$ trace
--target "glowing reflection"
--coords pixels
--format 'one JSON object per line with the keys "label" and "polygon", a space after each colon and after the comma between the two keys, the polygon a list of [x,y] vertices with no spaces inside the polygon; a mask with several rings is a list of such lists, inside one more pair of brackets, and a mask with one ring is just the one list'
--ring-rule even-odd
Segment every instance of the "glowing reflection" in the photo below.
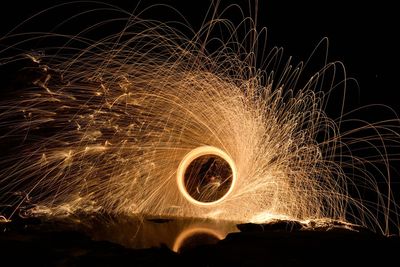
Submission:
{"label": "glowing reflection", "polygon": [[215,229],[203,227],[192,227],[194,228],[189,228],[182,231],[177,237],[173,245],[172,250],[176,252],[181,252],[187,249],[193,248],[200,245],[213,244],[217,243],[218,241],[223,239],[227,235]]}

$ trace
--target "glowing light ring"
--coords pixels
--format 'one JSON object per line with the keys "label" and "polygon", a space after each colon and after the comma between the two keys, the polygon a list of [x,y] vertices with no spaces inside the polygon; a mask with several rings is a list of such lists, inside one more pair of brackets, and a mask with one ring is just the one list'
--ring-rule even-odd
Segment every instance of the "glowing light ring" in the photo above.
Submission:
{"label": "glowing light ring", "polygon": [[[182,160],[179,165],[177,172],[177,182],[178,188],[180,192],[187,200],[193,204],[201,206],[208,206],[217,204],[221,202],[231,193],[234,188],[237,178],[237,173],[236,166],[233,160],[227,153],[220,149],[212,146],[201,146],[189,152]],[[185,184],[185,173],[188,167],[192,161],[204,155],[213,155],[218,156],[225,160],[229,165],[232,171],[232,182],[230,187],[226,194],[219,199],[215,201],[209,202],[202,202],[195,199],[188,193]]]}

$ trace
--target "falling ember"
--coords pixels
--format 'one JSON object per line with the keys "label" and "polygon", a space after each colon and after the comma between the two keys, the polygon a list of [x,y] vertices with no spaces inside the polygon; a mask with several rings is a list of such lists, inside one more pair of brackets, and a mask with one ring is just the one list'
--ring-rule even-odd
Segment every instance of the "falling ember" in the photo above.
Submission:
{"label": "falling ember", "polygon": [[177,179],[178,187],[183,196],[189,201],[194,204],[201,205],[214,205],[224,200],[229,193],[233,190],[237,175],[236,167],[232,159],[223,151],[214,147],[205,146],[194,149],[184,157],[179,166],[177,173]]}

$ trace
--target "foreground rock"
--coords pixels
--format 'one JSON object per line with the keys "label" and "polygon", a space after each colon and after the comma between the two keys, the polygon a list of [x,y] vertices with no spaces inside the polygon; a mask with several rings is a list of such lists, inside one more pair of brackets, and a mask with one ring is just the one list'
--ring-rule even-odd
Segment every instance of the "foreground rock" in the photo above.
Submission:
{"label": "foreground rock", "polygon": [[[400,249],[400,240],[397,236],[390,238],[364,231],[347,230],[342,227],[315,230],[303,229],[304,225],[292,222],[280,222],[275,224],[261,225],[250,224],[238,226],[243,232],[231,233],[224,239],[214,244],[191,246],[177,253],[165,246],[145,249],[132,249],[107,241],[95,241],[84,233],[67,229],[61,225],[58,230],[55,224],[52,228],[39,220],[30,220],[23,222],[2,223],[0,237],[0,255],[2,263],[10,263],[14,266],[161,266],[327,266],[337,265],[344,266],[396,266]],[[168,222],[156,221],[161,224]]]}

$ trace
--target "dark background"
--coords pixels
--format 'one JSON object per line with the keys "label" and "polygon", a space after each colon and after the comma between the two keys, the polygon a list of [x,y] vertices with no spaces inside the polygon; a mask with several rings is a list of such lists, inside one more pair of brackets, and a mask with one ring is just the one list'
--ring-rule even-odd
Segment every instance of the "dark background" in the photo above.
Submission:
{"label": "dark background", "polygon": [[[399,21],[393,1],[384,1],[365,3],[353,0],[316,1],[260,0],[258,4],[258,27],[268,27],[268,47],[276,46],[283,47],[285,56],[293,56],[295,63],[308,58],[313,50],[324,36],[329,38],[328,61],[342,61],[345,65],[348,76],[356,79],[359,86],[349,84],[348,104],[350,108],[372,104],[383,104],[388,105],[400,113],[400,104],[398,100],[400,47],[397,38]],[[20,22],[42,10],[64,1],[50,1],[46,0],[30,1],[15,0],[3,2],[0,8],[0,36],[4,34]],[[176,7],[192,24],[195,29],[199,27],[209,6],[211,1],[144,0],[139,5],[143,7],[155,3],[165,3]],[[109,0],[104,2],[111,3],[128,11],[133,10],[139,1]],[[244,12],[248,14],[250,4],[254,8],[254,1],[242,0],[229,1],[221,0],[221,6],[227,6],[232,3],[240,5]],[[36,21],[26,30],[40,31],[53,24],[49,15],[45,20],[40,22]],[[171,11],[164,11],[160,8],[155,10],[153,18],[172,18],[176,15],[168,16]],[[379,119],[379,115],[375,111],[367,115]],[[79,13],[79,5],[75,5],[72,9]],[[388,114],[383,112],[383,118]]]}

